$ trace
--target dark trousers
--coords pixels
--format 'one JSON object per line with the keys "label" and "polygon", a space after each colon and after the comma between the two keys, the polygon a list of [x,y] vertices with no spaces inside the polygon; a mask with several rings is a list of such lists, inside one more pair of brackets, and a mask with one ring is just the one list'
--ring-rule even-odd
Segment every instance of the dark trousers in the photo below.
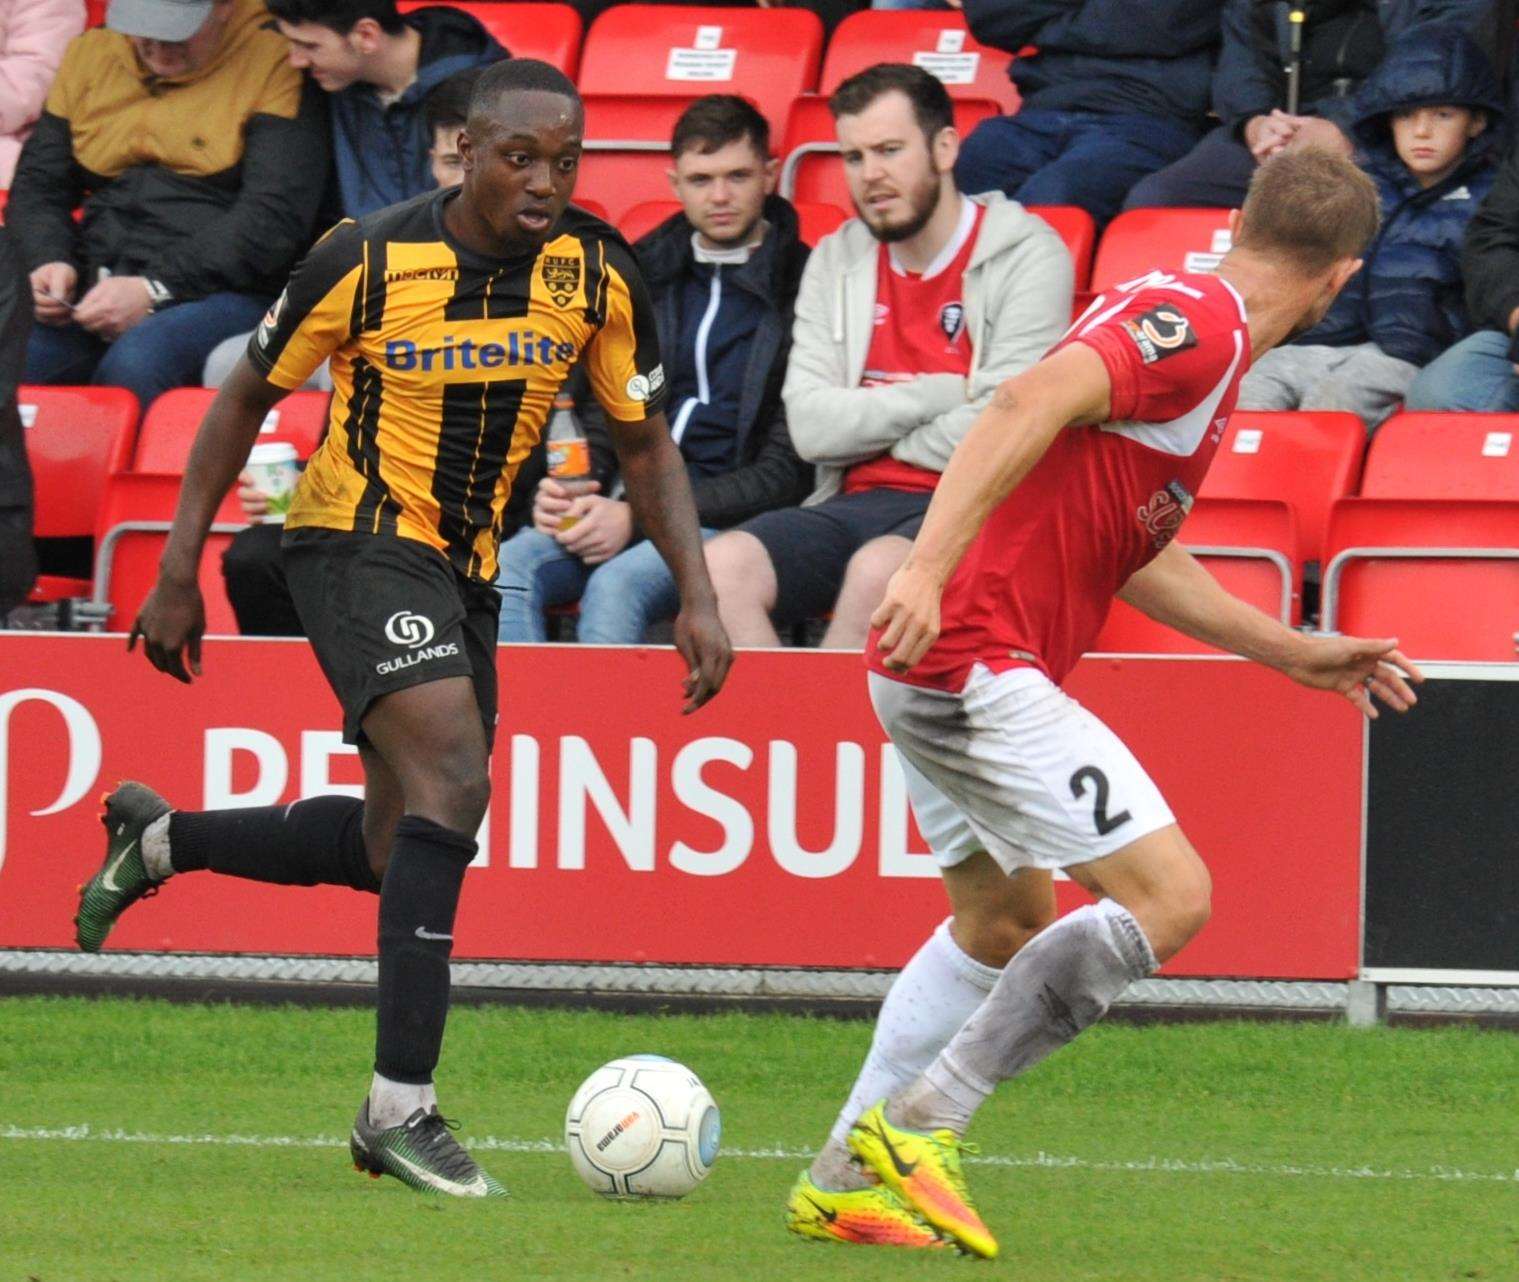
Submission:
{"label": "dark trousers", "polygon": [[282,524],[255,524],[235,535],[223,556],[222,567],[228,597],[243,635],[304,636],[305,630],[295,609],[285,575],[281,552]]}
{"label": "dark trousers", "polygon": [[1181,159],[1137,183],[1130,193],[1124,208],[1181,207],[1237,208],[1242,204],[1251,178],[1257,166],[1253,156],[1230,128],[1222,126],[1211,131]]}
{"label": "dark trousers", "polygon": [[1120,209],[1131,187],[1139,180],[1184,156],[1197,140],[1199,132],[1189,124],[1146,115],[1120,115],[1027,108],[1014,115],[985,119],[964,139],[955,171],[958,188],[969,195],[999,189],[1026,205],[1074,205],[1086,209],[1100,225],[1108,222]]}

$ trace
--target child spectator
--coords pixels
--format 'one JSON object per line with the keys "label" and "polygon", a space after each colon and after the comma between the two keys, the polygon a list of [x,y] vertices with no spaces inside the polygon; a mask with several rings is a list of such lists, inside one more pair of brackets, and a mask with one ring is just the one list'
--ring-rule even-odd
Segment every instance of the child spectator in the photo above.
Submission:
{"label": "child spectator", "polygon": [[1360,272],[1343,291],[1323,321],[1296,342],[1267,353],[1242,381],[1239,408],[1262,410],[1345,410],[1358,414],[1374,430],[1404,398],[1418,370],[1471,329],[1464,303],[1459,254],[1466,225],[1494,182],[1494,123],[1503,111],[1499,89],[1486,56],[1458,29],[1447,27],[1403,38],[1364,86],[1354,130],[1360,163],[1379,186],[1383,223]]}

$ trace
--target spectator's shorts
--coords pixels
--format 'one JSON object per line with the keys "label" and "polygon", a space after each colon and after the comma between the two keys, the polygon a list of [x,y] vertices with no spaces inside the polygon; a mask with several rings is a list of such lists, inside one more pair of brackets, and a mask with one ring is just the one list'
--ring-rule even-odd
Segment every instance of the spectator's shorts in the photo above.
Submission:
{"label": "spectator's shorts", "polygon": [[497,684],[494,664],[499,598],[490,586],[461,576],[441,553],[423,543],[399,537],[304,527],[285,532],[283,547],[285,573],[296,608],[320,664],[344,711],[343,740],[356,744],[368,743],[360,724],[375,699],[398,690],[454,676],[470,677],[489,743],[493,740],[497,713]]}
{"label": "spectator's shorts", "polygon": [[898,535],[910,540],[916,536],[932,497],[932,493],[876,489],[849,495],[837,495],[813,506],[784,508],[766,512],[737,527],[757,538],[766,549],[777,577],[777,601],[771,617],[782,626],[825,616],[832,611],[850,559],[869,540],[885,535]]}
{"label": "spectator's shorts", "polygon": [[915,818],[940,867],[951,867],[983,849],[1009,874],[1022,867],[1057,869],[1109,855],[1175,821],[1160,791],[1123,742],[1103,722],[1032,667],[994,673],[978,663],[960,694],[919,687],[870,672],[869,691],[878,716],[897,748]]}

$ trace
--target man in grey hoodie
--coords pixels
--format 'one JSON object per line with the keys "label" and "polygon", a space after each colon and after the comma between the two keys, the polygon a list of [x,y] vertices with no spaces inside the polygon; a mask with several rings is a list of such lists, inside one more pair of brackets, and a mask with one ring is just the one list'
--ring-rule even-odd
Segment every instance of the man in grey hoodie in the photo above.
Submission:
{"label": "man in grey hoodie", "polygon": [[769,511],[708,542],[707,559],[724,623],[735,645],[778,646],[777,627],[832,614],[823,647],[860,648],[887,580],[907,554],[942,470],[973,419],[1002,381],[1035,364],[1069,323],[1074,273],[1068,251],[1049,225],[998,193],[967,199],[952,178],[959,147],[949,97],[938,79],[914,66],[880,63],[843,82],[829,100],[858,217],[816,247],[801,278],[784,397],[793,442],[800,457],[817,465],[818,488],[801,507]]}

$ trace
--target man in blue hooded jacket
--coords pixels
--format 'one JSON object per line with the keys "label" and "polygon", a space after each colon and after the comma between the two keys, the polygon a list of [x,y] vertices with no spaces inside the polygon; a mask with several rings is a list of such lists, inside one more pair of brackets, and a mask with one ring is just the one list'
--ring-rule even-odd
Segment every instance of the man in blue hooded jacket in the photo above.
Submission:
{"label": "man in blue hooded jacket", "polygon": [[1103,224],[1117,212],[1134,182],[1187,154],[1202,133],[1209,104],[1210,71],[1219,39],[1219,0],[1150,0],[1138,6],[1129,0],[962,0],[969,30],[983,43],[1016,54],[1033,44],[1038,51],[1015,58],[1008,71],[1022,98],[1018,114],[986,119],[963,140],[955,173],[957,189],[970,195],[998,189],[1025,205],[1078,205]]}
{"label": "man in blue hooded jacket", "polygon": [[1460,255],[1467,224],[1494,182],[1496,125],[1503,111],[1500,91],[1486,55],[1457,28],[1446,26],[1400,39],[1358,95],[1359,111],[1350,128],[1360,165],[1378,185],[1383,223],[1358,276],[1349,283],[1322,322],[1301,338],[1262,357],[1243,380],[1238,404],[1241,409],[1345,410],[1358,414],[1374,430],[1404,398],[1418,370],[1471,330],[1464,299]]}

